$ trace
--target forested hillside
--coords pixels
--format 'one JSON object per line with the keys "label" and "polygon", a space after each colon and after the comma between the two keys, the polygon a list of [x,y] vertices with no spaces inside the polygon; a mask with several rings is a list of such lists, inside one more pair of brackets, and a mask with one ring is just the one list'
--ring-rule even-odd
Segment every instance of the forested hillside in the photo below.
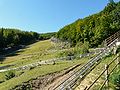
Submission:
{"label": "forested hillside", "polygon": [[85,18],[76,20],[76,21],[69,25],[67,25],[58,31],[57,35],[55,36],[58,38],[64,41],[68,41],[72,43],[73,46],[77,44],[79,42],[89,42],[90,47],[95,47],[101,44],[103,40],[112,34],[119,30],[120,30],[120,2],[116,3],[114,2],[110,2],[104,9],[104,10],[98,13],[92,15]]}
{"label": "forested hillside", "polygon": [[49,39],[54,36],[55,36],[56,32],[52,32],[50,33],[41,33],[39,37],[40,40],[45,40]]}
{"label": "forested hillside", "polygon": [[16,46],[22,45],[26,45],[34,42],[37,40],[43,40],[48,39],[52,37],[52,35],[56,34],[54,33],[47,33],[41,34],[34,32],[23,31],[16,29],[2,28],[0,28],[0,51],[1,51],[5,48]]}
{"label": "forested hillside", "polygon": [[39,38],[39,34],[35,32],[19,31],[21,30],[13,29],[9,29],[1,28],[0,31],[0,48],[11,47],[12,46],[16,46],[22,44],[27,44],[33,41],[38,39]]}

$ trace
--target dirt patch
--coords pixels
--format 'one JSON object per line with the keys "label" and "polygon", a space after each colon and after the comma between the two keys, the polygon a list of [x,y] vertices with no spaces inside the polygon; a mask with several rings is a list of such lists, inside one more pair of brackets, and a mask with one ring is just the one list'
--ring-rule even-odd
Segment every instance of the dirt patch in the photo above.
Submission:
{"label": "dirt patch", "polygon": [[54,87],[57,87],[59,85],[65,80],[73,73],[74,73],[74,71],[82,64],[78,64],[78,65],[73,66],[75,67],[69,68],[69,70],[65,71],[64,74],[61,75],[55,79],[54,80],[53,82],[45,87],[44,90],[52,90],[56,88]]}

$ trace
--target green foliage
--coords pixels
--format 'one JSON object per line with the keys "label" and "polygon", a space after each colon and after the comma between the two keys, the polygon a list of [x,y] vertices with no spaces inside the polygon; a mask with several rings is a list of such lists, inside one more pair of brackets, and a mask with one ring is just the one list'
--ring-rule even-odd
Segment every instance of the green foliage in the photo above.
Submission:
{"label": "green foliage", "polygon": [[0,49],[9,47],[16,46],[22,44],[27,44],[32,42],[36,40],[38,40],[39,36],[39,34],[35,32],[30,32],[22,31],[15,29],[9,29],[1,28],[0,31]]}
{"label": "green foliage", "polygon": [[81,54],[89,53],[89,43],[87,42],[85,42],[80,49],[81,49]]}
{"label": "green foliage", "polygon": [[75,54],[73,49],[68,49],[70,50],[66,50],[61,52],[57,54],[57,57],[65,57],[70,56],[74,56]]}
{"label": "green foliage", "polygon": [[8,71],[5,75],[6,80],[8,80],[14,77],[15,77],[15,73],[12,71]]}
{"label": "green foliage", "polygon": [[74,51],[77,55],[82,54],[89,53],[89,43],[87,42],[83,42],[85,43],[78,42],[80,43],[77,43],[74,49]]}
{"label": "green foliage", "polygon": [[49,33],[39,34],[35,32],[29,31],[31,32],[17,30],[17,29],[2,28],[0,28],[0,51],[1,51],[5,48],[17,46],[21,45],[25,45],[35,42],[37,40],[45,40],[50,38],[56,34],[54,33]]}
{"label": "green foliage", "polygon": [[115,85],[115,90],[120,90],[120,69],[118,72],[114,72],[111,78],[112,83]]}
{"label": "green foliage", "polygon": [[77,43],[74,49],[74,51],[78,56],[81,52],[81,48],[83,44],[84,43],[78,42],[80,43]]}
{"label": "green foliage", "polygon": [[51,32],[53,33],[43,33],[39,35],[39,39],[41,40],[45,40],[49,39],[54,36],[55,36],[56,32]]}
{"label": "green foliage", "polygon": [[[80,43],[81,44],[77,43],[76,47],[75,48],[77,48],[77,50],[74,50],[80,53],[79,54],[85,54],[85,53],[89,53],[89,43],[88,42]],[[79,44],[79,45],[78,44]]]}
{"label": "green foliage", "polygon": [[115,85],[116,85],[116,89],[120,89],[120,75],[117,75],[114,81]]}
{"label": "green foliage", "polygon": [[11,90],[9,89],[15,90],[13,88],[16,86],[20,85],[25,82],[29,82],[28,81],[36,79],[38,77],[47,75],[51,73],[59,72],[74,66],[78,64],[84,65],[88,60],[89,59],[84,58],[80,60],[82,61],[81,62],[78,60],[76,60],[72,62],[67,61],[65,62],[57,62],[57,64],[53,65],[44,65],[41,67],[37,67],[34,69],[27,71],[26,71],[21,75],[19,76],[6,81],[0,84],[0,90]]}
{"label": "green foliage", "polygon": [[113,34],[119,30],[120,30],[120,2],[117,3],[109,3],[104,9],[104,10],[96,14],[89,16],[85,18],[76,20],[76,21],[71,24],[67,25],[61,29],[60,29],[56,35],[56,37],[60,39],[61,40],[71,42],[74,47],[78,42],[83,42],[81,43],[88,42],[89,42],[89,46],[92,47],[96,47],[102,43],[104,39],[108,37]]}
{"label": "green foliage", "polygon": [[111,2],[109,3],[114,3],[114,0],[108,0]]}
{"label": "green foliage", "polygon": [[72,49],[66,50],[61,52],[57,54],[58,57],[71,56],[75,56],[76,57],[80,55],[81,54],[89,53],[89,43],[87,42],[83,43],[79,42],[80,43],[77,43],[75,47]]}

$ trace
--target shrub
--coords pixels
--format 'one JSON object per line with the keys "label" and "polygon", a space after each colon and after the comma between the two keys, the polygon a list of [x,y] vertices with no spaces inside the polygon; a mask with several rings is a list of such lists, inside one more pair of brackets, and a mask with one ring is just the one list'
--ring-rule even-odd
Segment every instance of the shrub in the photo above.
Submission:
{"label": "shrub", "polygon": [[120,71],[113,73],[113,75],[111,77],[112,82],[115,86],[115,90],[120,90]]}
{"label": "shrub", "polygon": [[74,56],[74,50],[69,50],[71,49],[64,51],[61,52],[56,56],[61,57],[70,56]]}
{"label": "shrub", "polygon": [[116,90],[120,90],[120,73],[119,75],[115,75],[114,82],[114,83]]}
{"label": "shrub", "polygon": [[78,54],[84,54],[89,52],[89,43],[88,42],[80,43],[82,42],[78,43],[77,44],[75,47],[75,53]]}
{"label": "shrub", "polygon": [[15,72],[11,71],[8,71],[5,75],[5,79],[8,80],[14,77],[15,77]]}
{"label": "shrub", "polygon": [[89,52],[89,43],[88,42],[82,43],[81,42],[77,43],[77,45],[73,48],[75,49],[71,49],[63,51],[58,54],[57,53],[57,57],[61,57],[74,56],[76,59],[80,54],[84,54]]}

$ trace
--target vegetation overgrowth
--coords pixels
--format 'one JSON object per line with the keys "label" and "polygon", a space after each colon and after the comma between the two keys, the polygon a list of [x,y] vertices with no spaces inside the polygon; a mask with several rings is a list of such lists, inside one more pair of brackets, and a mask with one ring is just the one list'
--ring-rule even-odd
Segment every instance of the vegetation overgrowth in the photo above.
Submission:
{"label": "vegetation overgrowth", "polygon": [[29,31],[31,32],[26,31],[22,31],[17,29],[2,28],[0,28],[0,52],[3,53],[3,52],[1,51],[10,50],[11,47],[12,49],[13,50],[18,48],[19,50],[20,46],[25,45],[27,45],[35,42],[39,40],[44,40],[49,39],[56,34],[54,33],[56,32],[51,33],[47,33],[39,34],[40,33]]}
{"label": "vegetation overgrowth", "polygon": [[[89,48],[93,47],[97,47],[97,46],[102,44],[103,40],[116,32],[120,30],[120,2],[116,3],[112,1],[104,8],[104,10],[96,14],[88,16],[88,17],[82,19],[78,19],[78,20],[71,24],[66,26],[56,33],[46,33],[41,34],[34,32],[21,31],[16,29],[1,28],[0,31],[0,53],[7,49],[21,45],[27,45],[25,48],[8,55],[9,56],[2,58],[4,57],[0,58],[1,63],[0,66],[4,66],[17,67],[21,66],[40,61],[49,59],[53,59],[57,57],[78,56],[81,54],[84,54],[89,53]],[[80,63],[81,65],[86,63],[90,57],[86,58],[74,58],[74,60],[68,60],[58,61],[53,65],[43,65],[25,70],[15,71],[11,71],[3,73],[0,73],[0,90],[8,90],[14,88],[15,86],[36,78],[40,76],[43,76],[52,73],[64,70],[65,69],[77,64]],[[45,39],[49,39],[54,36],[58,39],[67,42],[71,45],[66,45],[67,48],[62,47],[56,47],[56,43],[51,42],[48,40]],[[114,55],[109,55],[108,57],[102,58],[105,60],[102,60],[100,64],[97,66],[96,70],[100,71],[102,70],[101,68],[105,69],[104,68],[104,64],[109,62],[116,56]],[[119,88],[120,82],[120,76],[118,71],[117,73],[113,74],[113,76],[111,79],[112,82],[115,87]],[[39,40],[45,40],[47,41],[42,41],[32,44],[33,45],[28,45],[29,44]],[[100,72],[95,72],[93,69],[93,73],[98,73]],[[104,78],[103,76],[101,80],[105,79]],[[73,46],[72,48],[69,46]]]}
{"label": "vegetation overgrowth", "polygon": [[120,30],[120,2],[116,3],[114,2],[110,2],[104,9],[104,10],[100,12],[89,16],[82,19],[79,19],[72,23],[68,25],[67,25],[59,30],[56,35],[56,37],[60,39],[60,40],[67,41],[68,41],[74,46],[79,42],[85,43],[83,42],[89,42],[89,46],[92,47],[96,47],[101,44],[102,44],[103,40],[116,32]]}

